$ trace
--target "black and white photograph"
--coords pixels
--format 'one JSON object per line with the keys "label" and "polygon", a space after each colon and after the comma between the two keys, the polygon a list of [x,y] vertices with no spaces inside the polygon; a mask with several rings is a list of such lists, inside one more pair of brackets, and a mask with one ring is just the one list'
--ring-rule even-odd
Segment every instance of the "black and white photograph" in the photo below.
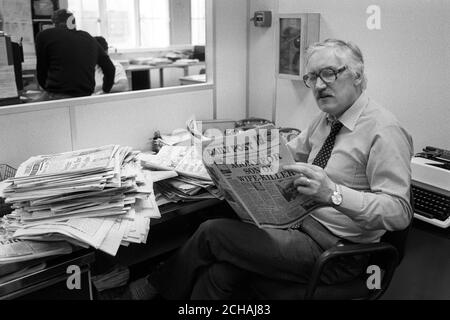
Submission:
{"label": "black and white photograph", "polygon": [[[450,300],[450,0],[0,0],[0,300],[11,300],[17,310],[25,300],[109,302],[146,300],[141,306],[180,319],[231,317],[281,319],[280,309],[296,314],[301,307],[339,311],[341,304],[325,308],[332,300],[378,300],[377,309],[387,301]],[[260,164],[283,153],[283,165],[269,175],[260,174]],[[258,128],[269,130],[271,137],[287,136],[269,145],[257,137]],[[178,159],[160,159],[157,154],[175,154],[181,147],[197,150]],[[321,301],[314,307],[303,300]],[[191,124],[199,124],[194,136]]]}

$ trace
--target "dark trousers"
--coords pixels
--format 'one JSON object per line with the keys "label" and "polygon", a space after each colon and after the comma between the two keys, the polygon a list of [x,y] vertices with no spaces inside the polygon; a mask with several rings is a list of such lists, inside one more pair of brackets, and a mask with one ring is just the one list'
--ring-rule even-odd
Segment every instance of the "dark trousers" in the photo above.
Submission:
{"label": "dark trousers", "polygon": [[[193,299],[215,299],[220,300],[232,298],[235,290],[247,286],[253,275],[261,276],[273,279],[285,280],[301,283],[307,283],[316,260],[323,251],[337,244],[341,239],[333,235],[313,218],[308,217],[304,220],[299,230],[261,229],[251,224],[231,219],[219,219],[209,220],[201,224],[191,238],[169,259],[150,275],[149,280],[159,291],[164,298],[170,300]],[[360,263],[357,268],[353,266],[347,267],[345,262],[337,266],[323,281],[330,282],[348,279],[359,274],[362,268]]]}

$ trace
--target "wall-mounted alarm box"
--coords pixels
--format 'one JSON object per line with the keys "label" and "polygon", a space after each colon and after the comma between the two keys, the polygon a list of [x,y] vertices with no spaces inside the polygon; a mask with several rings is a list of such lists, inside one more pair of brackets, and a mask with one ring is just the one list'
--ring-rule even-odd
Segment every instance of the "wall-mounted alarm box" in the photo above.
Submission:
{"label": "wall-mounted alarm box", "polygon": [[270,11],[257,11],[254,13],[254,17],[250,20],[253,21],[255,26],[260,27],[270,27],[272,22],[272,12]]}

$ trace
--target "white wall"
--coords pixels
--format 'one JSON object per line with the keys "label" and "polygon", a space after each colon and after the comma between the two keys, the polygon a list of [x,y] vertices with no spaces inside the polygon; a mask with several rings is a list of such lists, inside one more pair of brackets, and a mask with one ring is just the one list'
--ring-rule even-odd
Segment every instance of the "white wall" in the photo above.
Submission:
{"label": "white wall", "polygon": [[245,117],[247,92],[247,27],[248,23],[247,0],[214,0],[215,13],[214,16],[216,29],[215,38],[215,57],[216,65],[215,72],[217,107],[217,119],[241,119]]}
{"label": "white wall", "polygon": [[[429,145],[450,149],[450,86],[450,38],[448,34],[450,23],[450,2],[446,0],[350,0],[344,1],[322,0],[251,0],[251,12],[272,7],[275,13],[294,13],[317,12],[321,14],[320,40],[332,37],[354,41],[364,53],[368,80],[368,92],[373,98],[392,111],[413,135],[416,151],[420,151],[424,146]],[[318,110],[310,92],[298,81],[279,79],[271,76],[275,65],[273,50],[268,49],[275,46],[275,26],[264,32],[252,28],[250,35],[251,49],[249,53],[252,58],[250,66],[250,83],[254,83],[249,88],[250,114],[271,118],[272,114],[271,107],[275,106],[275,119],[278,125],[292,126],[302,129]],[[369,16],[366,12],[367,6],[376,4],[381,8],[381,30],[369,31],[365,24]]]}
{"label": "white wall", "polygon": [[251,116],[269,119],[272,119],[272,113],[274,109],[275,101],[276,97],[275,64],[276,49],[274,45],[275,41],[275,14],[278,10],[278,4],[276,0],[260,0],[256,1],[252,0],[250,4],[250,16],[256,11],[272,11],[272,27],[255,27],[252,23],[250,27],[249,39],[250,43],[249,48],[249,115]]}
{"label": "white wall", "polygon": [[148,150],[150,146],[150,139],[157,128],[163,133],[169,133],[178,128],[186,128],[186,121],[193,116],[197,119],[212,119],[212,90],[201,90],[167,95],[163,95],[146,98],[141,98],[130,100],[126,103],[120,101],[75,107],[72,114],[73,148],[78,149],[109,144],[129,145],[141,150]]}
{"label": "white wall", "polygon": [[10,114],[0,116],[0,164],[8,164],[17,168],[17,165],[33,155],[47,154],[70,150],[71,146],[71,138],[69,108],[61,108],[59,109],[45,110],[41,111]]}

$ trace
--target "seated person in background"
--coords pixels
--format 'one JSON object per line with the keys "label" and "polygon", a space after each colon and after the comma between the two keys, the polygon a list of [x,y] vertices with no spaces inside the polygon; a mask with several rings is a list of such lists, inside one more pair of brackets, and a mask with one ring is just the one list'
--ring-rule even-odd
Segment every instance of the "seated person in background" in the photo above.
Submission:
{"label": "seated person in background", "polygon": [[39,100],[59,99],[64,98],[87,96],[91,95],[94,91],[95,85],[95,66],[98,65],[103,71],[104,76],[103,83],[103,92],[109,92],[110,91],[114,81],[115,68],[109,57],[100,46],[96,40],[88,33],[80,30],[76,30],[75,19],[73,14],[65,9],[55,11],[53,15],[52,20],[55,26],[54,28],[44,30],[38,33],[36,40],[37,72],[38,83],[46,92]]}
{"label": "seated person in background", "polygon": [[[130,284],[130,292],[138,293],[131,298],[152,298],[158,292],[164,299],[232,299],[234,290],[249,281],[259,281],[266,278],[307,284],[317,258],[326,250],[340,243],[377,243],[386,230],[402,230],[409,225],[413,214],[409,196],[411,176],[410,160],[413,155],[412,138],[392,113],[378,104],[365,93],[366,83],[363,57],[359,48],[353,44],[339,40],[329,39],[311,46],[306,53],[306,74],[303,79],[306,86],[311,89],[321,113],[295,138],[288,145],[297,161],[306,161],[283,168],[304,174],[293,183],[298,191],[326,205],[316,209],[297,225],[286,229],[261,229],[252,224],[226,218],[209,220],[201,224],[191,238],[171,257],[148,276]],[[335,262],[326,270],[321,280],[327,284],[348,281],[365,272],[367,265],[367,256],[347,257]]]}
{"label": "seated person in background", "polygon": [[[111,93],[115,92],[119,92],[128,91],[129,89],[128,79],[125,71],[121,63],[111,59],[111,60],[115,67],[115,73],[114,82],[113,86],[110,91]],[[100,94],[104,93],[102,87],[103,89],[103,78],[104,76],[101,67],[97,65],[95,68],[95,87],[94,94]],[[105,38],[101,36],[94,37],[107,54],[108,52],[108,44]]]}

